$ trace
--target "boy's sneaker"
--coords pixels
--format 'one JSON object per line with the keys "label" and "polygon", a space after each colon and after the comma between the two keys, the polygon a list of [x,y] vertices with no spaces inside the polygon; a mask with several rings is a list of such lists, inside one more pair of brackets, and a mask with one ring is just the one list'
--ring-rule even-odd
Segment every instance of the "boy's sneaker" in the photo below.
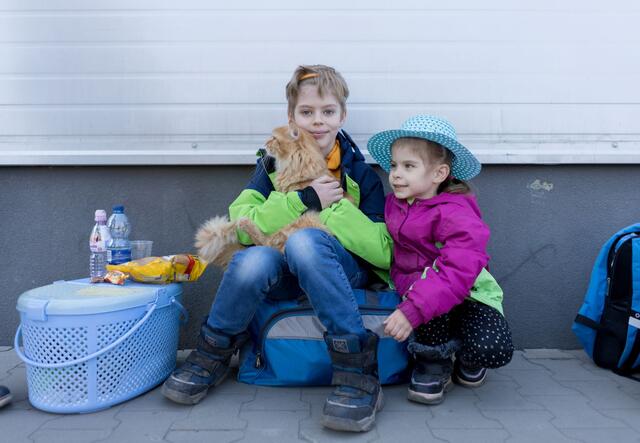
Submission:
{"label": "boy's sneaker", "polygon": [[408,390],[408,399],[420,403],[433,405],[441,403],[444,399],[444,393],[449,391],[453,387],[451,377],[452,368],[453,364],[451,358],[435,360],[422,360],[419,355],[415,355],[415,367],[412,373],[411,379]]}
{"label": "boy's sneaker", "polygon": [[12,399],[12,395],[7,387],[3,386],[0,385],[0,408],[10,403]]}
{"label": "boy's sneaker", "polygon": [[174,370],[164,383],[162,387],[161,392],[165,397],[177,403],[192,405],[201,401],[207,394],[209,388],[219,385],[226,377],[229,371],[230,360],[236,351],[249,338],[247,333],[230,336],[213,330],[205,323],[201,327],[196,349],[191,352],[182,366]]}
{"label": "boy's sneaker", "polygon": [[456,359],[454,366],[454,371],[453,378],[456,383],[468,387],[475,388],[483,385],[486,380],[487,373],[487,369],[483,367],[471,367],[463,365],[460,359]]}

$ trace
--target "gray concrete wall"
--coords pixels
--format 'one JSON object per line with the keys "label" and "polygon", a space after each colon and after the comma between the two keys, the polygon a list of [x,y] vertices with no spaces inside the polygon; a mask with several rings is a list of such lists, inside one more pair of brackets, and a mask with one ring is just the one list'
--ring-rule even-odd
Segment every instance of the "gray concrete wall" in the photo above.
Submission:
{"label": "gray concrete wall", "polygon": [[[109,210],[112,204],[123,202],[133,226],[132,239],[150,239],[154,241],[154,256],[192,251],[192,237],[198,226],[210,216],[223,213],[251,174],[251,166],[207,166],[137,167],[0,167],[0,288],[0,345],[11,344],[19,318],[15,308],[17,297],[26,290],[58,280],[85,277],[88,271],[88,236],[93,224],[93,210],[100,207]],[[513,330],[514,342],[518,348],[556,347],[574,348],[579,346],[569,328],[582,299],[594,259],[602,243],[617,229],[640,220],[640,165],[558,166],[508,166],[488,165],[474,183],[486,221],[492,229],[490,269],[505,290],[505,312]],[[200,281],[184,285],[186,305],[192,316],[182,333],[181,346],[193,346],[198,325],[208,311],[221,275],[216,269],[209,269]]]}

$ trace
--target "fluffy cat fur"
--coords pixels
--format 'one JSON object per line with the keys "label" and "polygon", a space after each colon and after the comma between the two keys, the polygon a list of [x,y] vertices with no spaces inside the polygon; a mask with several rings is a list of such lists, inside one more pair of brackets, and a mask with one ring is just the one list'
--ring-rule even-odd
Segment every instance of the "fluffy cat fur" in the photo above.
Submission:
{"label": "fluffy cat fur", "polygon": [[[226,267],[232,258],[233,254],[244,247],[238,242],[236,230],[240,229],[247,233],[255,245],[271,246],[282,252],[289,236],[299,229],[311,227],[330,232],[321,222],[317,212],[307,211],[297,219],[270,236],[265,235],[249,218],[241,218],[236,221],[231,221],[225,216],[216,216],[204,223],[197,232],[195,238],[199,256],[208,262],[221,267]],[[325,160],[316,141],[312,135],[294,125],[294,124],[273,129],[272,136],[266,144],[267,152],[275,157],[277,175],[276,186],[277,190],[284,193],[305,188],[315,179],[329,173]]]}

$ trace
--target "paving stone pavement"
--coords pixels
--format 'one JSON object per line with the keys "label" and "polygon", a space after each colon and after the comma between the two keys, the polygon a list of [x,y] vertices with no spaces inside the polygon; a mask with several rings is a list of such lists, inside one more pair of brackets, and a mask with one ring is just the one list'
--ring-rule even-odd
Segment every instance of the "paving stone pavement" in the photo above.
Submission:
{"label": "paving stone pavement", "polygon": [[51,414],[34,409],[28,401],[25,368],[10,347],[0,347],[0,383],[8,386],[14,394],[14,402],[0,411],[0,441],[9,443],[64,442],[174,442],[331,442],[338,441],[361,442],[574,442],[640,442],[640,384],[596,367],[582,351],[538,350],[517,351],[511,363],[503,368],[490,371],[485,385],[476,389],[457,387],[448,393],[444,404],[429,407],[409,402],[406,398],[406,385],[388,386],[383,389],[386,401],[384,409],[379,413],[375,428],[366,434],[339,433],[324,429],[319,423],[324,398],[330,391],[330,387],[296,388],[274,388],[250,386],[228,379],[197,406],[181,406],[164,399],[157,388],[133,400],[96,413],[67,415]]}

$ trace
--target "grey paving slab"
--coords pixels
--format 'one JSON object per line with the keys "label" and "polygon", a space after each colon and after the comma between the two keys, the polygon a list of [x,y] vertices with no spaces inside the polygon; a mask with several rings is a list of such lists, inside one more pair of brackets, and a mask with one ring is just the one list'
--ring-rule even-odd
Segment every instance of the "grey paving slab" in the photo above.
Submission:
{"label": "grey paving slab", "polygon": [[520,387],[518,391],[522,395],[546,395],[550,396],[559,395],[572,395],[578,392],[561,384],[552,377],[550,371],[540,367],[536,370],[512,370],[508,368],[500,370],[504,373],[509,375]]}
{"label": "grey paving slab", "polygon": [[244,431],[222,431],[200,430],[188,430],[186,431],[170,431],[165,437],[165,441],[173,443],[228,443],[240,440],[244,437]]}
{"label": "grey paving slab", "polygon": [[175,421],[185,417],[189,412],[159,411],[128,411],[122,410],[117,413],[115,418],[121,422],[107,438],[97,441],[124,443],[132,442],[130,443],[155,442],[162,441],[172,425]]}
{"label": "grey paving slab", "polygon": [[5,407],[0,413],[0,429],[3,436],[7,436],[7,441],[16,442],[30,442],[29,437],[38,430],[43,425],[50,420],[56,418],[56,415],[46,413],[36,410],[17,410],[10,407]]}
{"label": "grey paving slab", "polygon": [[606,417],[614,419],[621,420],[627,424],[631,428],[640,434],[640,409],[598,409],[598,411]]}
{"label": "grey paving slab", "polygon": [[52,430],[39,430],[31,435],[31,441],[35,443],[80,443],[93,442],[103,440],[111,434],[111,430],[104,429],[100,430],[88,429],[72,429],[68,430],[60,429],[56,429],[54,433]]}
{"label": "grey paving slab", "polygon": [[598,409],[608,409],[612,408],[629,409],[640,409],[640,401],[621,390],[618,382],[608,379],[593,382],[581,381],[564,381],[562,384],[581,393],[590,400],[592,406]]}
{"label": "grey paving slab", "polygon": [[10,348],[0,349],[0,384],[8,384],[16,400],[0,411],[0,440],[14,442],[127,442],[164,441],[168,442],[295,441],[327,442],[344,441],[370,442],[423,441],[473,442],[590,441],[640,441],[640,384],[597,367],[582,351],[540,350],[517,351],[509,366],[488,372],[487,384],[474,390],[456,386],[441,405],[427,406],[408,401],[406,397],[407,385],[385,386],[383,390],[386,401],[373,430],[364,434],[341,433],[325,429],[319,424],[322,407],[332,387],[279,388],[261,387],[239,383],[235,379],[236,371],[220,386],[212,390],[200,404],[193,406],[177,405],[165,399],[158,388],[125,403],[97,413],[78,415],[49,414],[33,408],[28,401],[26,370]]}
{"label": "grey paving slab", "polygon": [[438,438],[449,443],[467,443],[471,442],[476,443],[494,443],[503,442],[511,436],[505,429],[436,429],[432,431],[436,438]]}
{"label": "grey paving slab", "polygon": [[21,365],[14,367],[5,373],[5,377],[0,380],[0,384],[7,386],[11,390],[13,397],[13,402],[11,406],[12,408],[27,409],[34,409],[28,401],[28,389],[27,384],[26,369],[22,363]]}
{"label": "grey paving slab", "polygon": [[59,414],[53,415],[53,418],[42,425],[40,430],[106,430],[111,431],[122,423],[114,417],[122,410],[122,406],[117,406],[104,410],[89,414],[71,414],[65,415]]}
{"label": "grey paving slab", "polygon": [[280,443],[293,442],[298,442],[300,439],[299,433],[301,420],[308,417],[310,413],[309,411],[261,410],[255,410],[251,411],[241,411],[240,418],[247,421],[248,425],[245,431],[244,438],[238,441],[255,442],[276,442]]}
{"label": "grey paving slab", "polygon": [[430,407],[433,417],[428,420],[427,424],[431,430],[444,428],[455,429],[490,429],[494,428],[499,429],[503,427],[501,423],[496,420],[491,419],[484,416],[473,401],[465,397],[452,397],[447,395],[443,403]]}
{"label": "grey paving slab", "polygon": [[253,400],[244,404],[242,408],[243,411],[275,410],[282,411],[296,411],[300,410],[309,411],[309,404],[301,400],[301,388],[275,387],[259,387],[256,392]]}
{"label": "grey paving slab", "polygon": [[605,442],[626,443],[636,443],[640,442],[640,436],[634,431],[626,429],[565,429],[561,431],[569,437],[585,443],[601,443]]}
{"label": "grey paving slab", "polygon": [[535,363],[540,365],[549,371],[550,371],[552,378],[557,381],[596,381],[611,380],[605,374],[598,372],[591,371],[585,367],[585,363],[577,359],[573,358],[574,359],[536,359]]}
{"label": "grey paving slab", "polygon": [[516,383],[512,381],[500,382],[487,381],[484,385],[474,390],[479,400],[475,404],[481,411],[488,410],[541,410],[545,407],[524,396],[519,392],[520,386]]}
{"label": "grey paving slab", "polygon": [[253,400],[253,395],[212,395],[207,397],[202,401],[191,408],[187,415],[174,421],[171,426],[171,430],[244,430],[247,426],[247,421],[240,418],[239,416],[242,405]]}
{"label": "grey paving slab", "polygon": [[546,349],[543,348],[539,349],[523,349],[523,357],[528,360],[544,359],[545,360],[551,359],[566,360],[570,360],[576,358],[573,354],[564,350],[554,349]]}
{"label": "grey paving slab", "polygon": [[493,411],[483,411],[483,415],[500,422],[510,435],[507,441],[528,442],[537,443],[541,441],[558,442],[558,443],[576,441],[567,437],[551,424],[551,420],[555,417],[548,411],[500,410]]}
{"label": "grey paving slab", "polygon": [[600,428],[626,428],[627,426],[623,420],[609,418],[602,414],[589,404],[589,400],[585,397],[581,395],[566,396],[539,395],[531,397],[533,401],[541,404],[555,416],[552,420],[552,424],[559,429],[568,428],[591,428],[595,429]]}
{"label": "grey paving slab", "polygon": [[[421,442],[442,441],[434,436],[426,423],[431,414],[426,411],[394,411],[384,410],[379,416],[376,422],[376,429],[378,438],[369,441],[382,442],[393,442],[397,441],[412,442]],[[428,407],[423,407],[423,409],[428,409]],[[401,435],[401,440],[398,436]]]}

